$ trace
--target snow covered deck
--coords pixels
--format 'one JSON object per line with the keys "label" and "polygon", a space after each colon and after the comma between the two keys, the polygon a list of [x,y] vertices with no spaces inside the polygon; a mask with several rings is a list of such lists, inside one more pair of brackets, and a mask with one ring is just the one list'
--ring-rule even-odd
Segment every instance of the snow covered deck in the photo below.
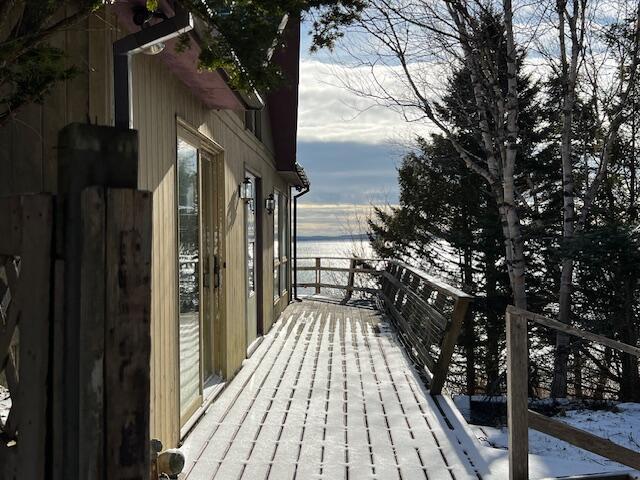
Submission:
{"label": "snow covered deck", "polygon": [[482,478],[459,438],[441,412],[451,411],[448,404],[440,405],[428,394],[380,313],[365,306],[345,306],[326,301],[307,300],[289,307],[236,377],[212,406],[188,437],[182,449],[187,457],[185,472],[188,480],[221,479],[281,480],[294,479],[379,479],[384,480],[451,479],[458,480]]}

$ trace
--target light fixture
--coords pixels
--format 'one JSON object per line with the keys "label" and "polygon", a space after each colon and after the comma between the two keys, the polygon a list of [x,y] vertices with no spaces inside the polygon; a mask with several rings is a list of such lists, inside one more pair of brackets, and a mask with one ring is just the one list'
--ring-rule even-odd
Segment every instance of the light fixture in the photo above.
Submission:
{"label": "light fixture", "polygon": [[250,178],[246,177],[239,187],[239,194],[240,198],[246,202],[253,200],[253,185]]}
{"label": "light fixture", "polygon": [[275,210],[276,204],[275,206],[275,201],[274,194],[272,193],[267,196],[267,197],[265,201],[265,208],[268,214],[273,214]]}
{"label": "light fixture", "polygon": [[142,53],[148,55],[156,55],[165,50],[166,44],[162,42],[161,42],[150,45],[149,47],[148,47],[142,50]]}
{"label": "light fixture", "polygon": [[[167,16],[162,11],[157,8],[157,1],[154,10],[150,10],[145,6],[138,6],[133,9],[133,22],[143,30],[148,28],[154,25],[154,20],[157,19],[167,20]],[[141,49],[141,53],[148,55],[156,55],[162,52],[166,48],[166,44],[160,41]],[[146,5],[150,5],[148,1]]]}

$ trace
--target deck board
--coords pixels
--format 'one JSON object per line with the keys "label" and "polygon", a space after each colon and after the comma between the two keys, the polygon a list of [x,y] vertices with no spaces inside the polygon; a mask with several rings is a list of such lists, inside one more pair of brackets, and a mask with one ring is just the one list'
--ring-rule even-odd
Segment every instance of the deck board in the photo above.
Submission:
{"label": "deck board", "polygon": [[183,448],[187,457],[185,476],[188,480],[337,479],[445,479],[480,478],[459,444],[443,430],[446,425],[381,314],[376,309],[311,300],[289,306],[276,326],[188,437]]}

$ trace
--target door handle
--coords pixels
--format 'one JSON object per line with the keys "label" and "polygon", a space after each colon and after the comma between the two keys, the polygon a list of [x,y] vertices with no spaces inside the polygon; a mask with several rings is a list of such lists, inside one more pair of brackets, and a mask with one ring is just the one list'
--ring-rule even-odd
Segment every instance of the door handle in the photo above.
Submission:
{"label": "door handle", "polygon": [[214,288],[220,288],[221,284],[221,274],[220,263],[217,255],[215,255],[214,258]]}
{"label": "door handle", "polygon": [[203,268],[203,286],[206,288],[210,288],[210,258],[206,257]]}

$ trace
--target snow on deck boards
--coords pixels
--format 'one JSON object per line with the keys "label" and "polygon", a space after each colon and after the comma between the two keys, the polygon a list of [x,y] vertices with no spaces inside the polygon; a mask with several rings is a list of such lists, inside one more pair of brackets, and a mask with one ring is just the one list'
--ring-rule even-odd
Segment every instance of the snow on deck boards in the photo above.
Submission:
{"label": "snow on deck boards", "polygon": [[480,478],[463,450],[443,429],[447,427],[433,401],[427,394],[400,347],[377,310],[306,300],[289,307],[256,351],[187,438],[183,450],[187,457],[186,476],[189,480],[344,479],[416,480],[420,479],[459,480]]}

